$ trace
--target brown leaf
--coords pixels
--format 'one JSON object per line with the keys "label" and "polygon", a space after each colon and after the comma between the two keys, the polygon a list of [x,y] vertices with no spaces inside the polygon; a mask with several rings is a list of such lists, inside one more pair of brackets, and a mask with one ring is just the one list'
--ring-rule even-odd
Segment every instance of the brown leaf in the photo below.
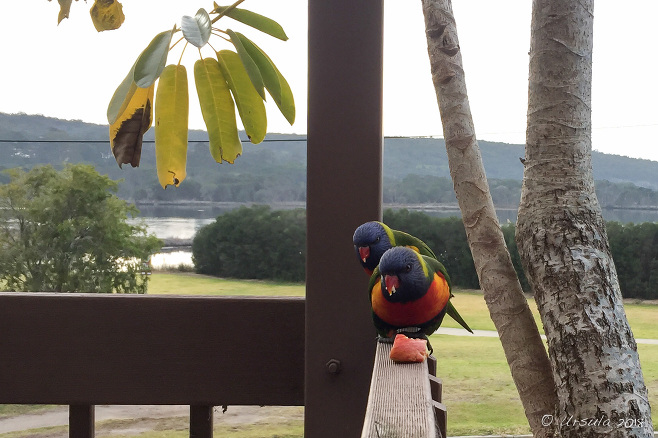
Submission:
{"label": "brown leaf", "polygon": [[154,87],[155,89],[155,84],[148,88],[138,88],[123,114],[110,127],[110,135],[111,149],[120,168],[124,164],[129,163],[133,167],[138,167],[140,162],[143,136],[145,132],[149,129],[152,123]]}
{"label": "brown leaf", "polygon": [[107,30],[113,30],[119,28],[125,20],[125,16],[122,10],[122,5],[119,1],[113,0],[95,0],[93,5],[90,10],[91,19],[97,31],[100,32]]}
{"label": "brown leaf", "polygon": [[58,25],[64,19],[69,17],[70,8],[72,3],[72,0],[58,0],[58,2],[60,6],[60,11],[58,15]]}

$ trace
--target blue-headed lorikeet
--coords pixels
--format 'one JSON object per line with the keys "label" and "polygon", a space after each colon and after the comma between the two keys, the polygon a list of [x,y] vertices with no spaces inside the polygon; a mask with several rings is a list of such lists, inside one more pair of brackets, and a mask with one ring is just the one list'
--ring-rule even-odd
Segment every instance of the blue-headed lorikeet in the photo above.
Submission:
{"label": "blue-headed lorikeet", "polygon": [[[394,247],[407,247],[420,254],[431,258],[437,260],[436,256],[429,246],[416,237],[401,231],[392,229],[382,222],[372,221],[363,224],[356,229],[353,238],[354,247],[358,258],[362,266],[368,275],[372,275],[385,252]],[[448,302],[446,312],[456,321],[469,332],[473,333],[468,325],[450,302]],[[445,273],[445,268],[438,262]]]}
{"label": "blue-headed lorikeet", "polygon": [[406,247],[394,247],[386,252],[382,257],[370,280],[369,289],[373,321],[379,335],[384,338],[392,338],[399,332],[411,337],[427,337],[439,328],[446,312],[451,295],[451,286],[450,279],[443,265],[434,258],[424,256]]}

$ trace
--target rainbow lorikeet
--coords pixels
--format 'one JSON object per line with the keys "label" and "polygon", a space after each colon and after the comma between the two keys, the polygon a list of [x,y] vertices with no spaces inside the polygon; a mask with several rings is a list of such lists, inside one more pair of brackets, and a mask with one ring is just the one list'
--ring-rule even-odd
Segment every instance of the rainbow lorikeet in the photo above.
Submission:
{"label": "rainbow lorikeet", "polygon": [[[354,247],[358,258],[362,266],[368,275],[373,275],[374,271],[379,264],[384,253],[394,247],[407,247],[424,256],[434,259],[441,267],[444,273],[446,269],[437,261],[437,257],[427,244],[416,237],[401,231],[392,229],[382,222],[372,221],[363,224],[356,229],[353,238]],[[469,332],[473,333],[468,325],[450,302],[448,302],[446,312],[456,321]]]}
{"label": "rainbow lorikeet", "polygon": [[406,247],[394,247],[386,252],[382,257],[370,280],[369,288],[373,322],[381,338],[392,338],[398,333],[402,333],[409,337],[420,337],[425,338],[438,329],[442,322],[452,295],[450,279],[443,265],[434,258],[424,256]]}

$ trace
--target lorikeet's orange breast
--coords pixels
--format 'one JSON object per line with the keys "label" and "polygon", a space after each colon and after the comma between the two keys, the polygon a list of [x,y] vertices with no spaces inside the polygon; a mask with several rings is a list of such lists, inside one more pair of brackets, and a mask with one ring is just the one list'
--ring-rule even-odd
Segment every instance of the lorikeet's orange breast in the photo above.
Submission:
{"label": "lorikeet's orange breast", "polygon": [[377,281],[373,288],[371,294],[372,308],[375,314],[386,323],[396,327],[402,327],[419,325],[429,321],[438,315],[445,307],[450,297],[449,287],[445,279],[440,275],[435,273],[434,278],[426,294],[418,300],[402,303],[393,303],[388,301],[383,297],[381,289],[381,283]]}

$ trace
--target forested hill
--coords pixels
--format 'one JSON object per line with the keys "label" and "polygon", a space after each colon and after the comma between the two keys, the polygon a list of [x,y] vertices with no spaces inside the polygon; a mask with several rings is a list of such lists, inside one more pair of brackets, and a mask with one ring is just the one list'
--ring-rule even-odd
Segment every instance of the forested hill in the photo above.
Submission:
{"label": "forested hill", "polygon": [[[444,139],[387,138],[385,142],[384,169],[385,176],[396,178],[402,178],[407,174],[431,175],[443,177],[450,177],[449,173]],[[594,151],[593,157],[594,180],[606,180],[612,182],[629,182],[638,186],[658,190],[658,161],[636,159],[615,155],[601,153]],[[478,140],[486,172],[488,178],[522,180],[523,166],[520,160],[524,155],[524,145],[519,145]]]}
{"label": "forested hill", "polygon": [[[206,133],[202,131],[189,131],[187,178],[179,188],[162,190],[157,183],[153,143],[145,141],[140,168],[134,169],[127,165],[120,170],[110,152],[107,127],[76,121],[67,121],[34,115],[0,113],[0,147],[1,153],[0,169],[17,167],[30,168],[36,165],[85,162],[95,165],[98,171],[116,179],[124,179],[120,192],[121,197],[136,200],[162,200],[201,199],[217,201],[256,202],[303,201],[305,197],[306,144],[305,136],[270,134],[261,145],[244,144],[244,153],[233,165],[214,163],[209,154]],[[454,196],[448,180],[449,173],[444,141],[439,139],[386,138],[384,154],[385,202],[454,202]],[[631,195],[633,205],[658,205],[658,162],[634,159],[595,152],[593,158],[595,180],[611,182],[597,184],[597,189],[605,187],[608,195],[598,193],[603,203],[615,204]],[[496,197],[505,196],[503,202],[517,203],[523,168],[519,158],[524,156],[523,146],[481,141],[479,143],[488,178],[492,181],[492,191]],[[145,140],[153,140],[153,129],[145,135]],[[22,143],[8,143],[7,140],[20,140]],[[46,141],[34,144],[28,140]],[[437,197],[437,191],[442,191],[443,195]],[[8,180],[4,174],[0,181]]]}

